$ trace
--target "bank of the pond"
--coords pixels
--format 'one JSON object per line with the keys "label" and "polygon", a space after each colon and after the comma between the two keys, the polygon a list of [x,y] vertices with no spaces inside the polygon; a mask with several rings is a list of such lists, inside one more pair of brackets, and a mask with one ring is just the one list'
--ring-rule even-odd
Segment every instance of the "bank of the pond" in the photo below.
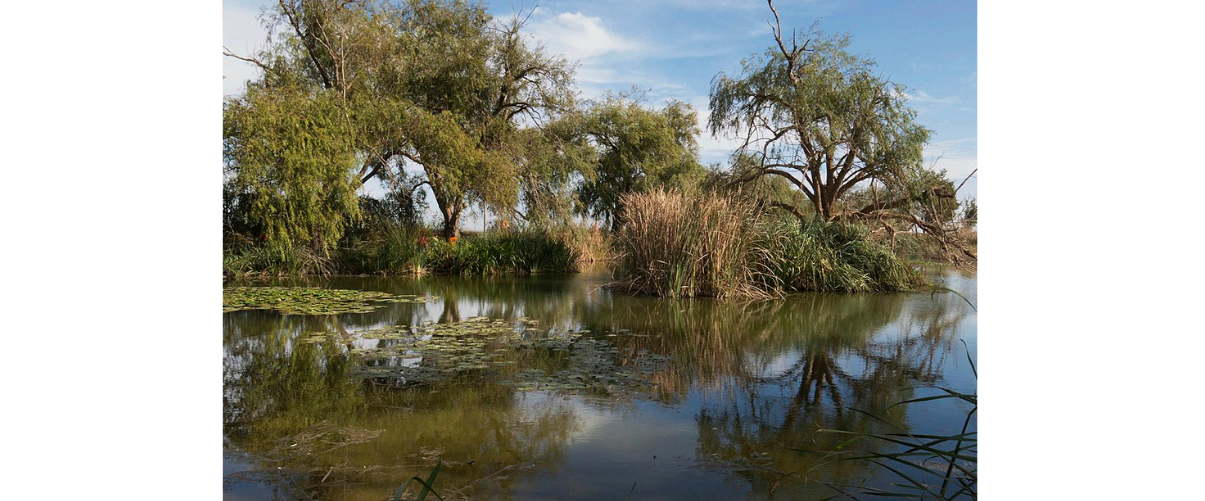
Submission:
{"label": "bank of the pond", "polygon": [[616,280],[608,285],[619,292],[665,297],[774,298],[790,292],[895,292],[921,289],[929,285],[915,265],[904,258],[910,248],[905,244],[894,250],[872,238],[864,225],[770,217],[747,202],[721,196],[658,192],[628,198],[628,221],[614,239],[598,229],[577,228],[557,232],[535,231],[497,231],[470,233],[451,239],[440,239],[430,229],[396,226],[351,241],[321,258],[302,245],[284,251],[255,245],[229,246],[224,252],[223,275],[226,279],[246,277],[290,277],[346,275],[410,276],[433,275],[470,276],[521,276],[543,273],[575,273],[592,263],[613,262]]}
{"label": "bank of the pond", "polygon": [[333,250],[328,257],[320,257],[302,246],[284,250],[253,246],[225,250],[223,258],[223,274],[226,278],[255,276],[366,275],[401,276],[435,274],[470,276],[525,275],[536,273],[570,273],[578,271],[584,264],[608,258],[608,243],[599,231],[565,232],[559,234],[529,231],[495,231],[483,233],[467,233],[445,240],[424,229],[398,227]]}

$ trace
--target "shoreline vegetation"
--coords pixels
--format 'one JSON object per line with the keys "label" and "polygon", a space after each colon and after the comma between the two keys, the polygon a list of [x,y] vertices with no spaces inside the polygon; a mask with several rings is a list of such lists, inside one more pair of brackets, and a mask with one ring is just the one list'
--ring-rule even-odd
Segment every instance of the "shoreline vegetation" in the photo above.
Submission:
{"label": "shoreline vegetation", "polygon": [[[623,196],[626,221],[617,233],[579,225],[550,229],[504,229],[496,227],[477,233],[466,232],[447,240],[440,238],[436,229],[378,220],[374,224],[357,226],[324,258],[303,245],[281,252],[256,244],[248,235],[229,235],[223,258],[223,280],[342,275],[420,276],[429,274],[471,276],[529,275],[539,273],[575,273],[591,263],[612,262],[616,280],[607,286],[625,293],[680,298],[703,297],[751,299],[772,299],[794,292],[892,292],[916,290],[929,285],[914,265],[943,260],[939,244],[919,233],[875,233],[859,222],[830,222],[820,218],[804,219],[759,205],[756,198],[700,189],[659,190]],[[968,240],[974,245],[974,230],[967,230]]]}
{"label": "shoreline vegetation", "polygon": [[[283,0],[260,17],[271,35],[264,49],[253,54],[224,54],[256,65],[261,73],[223,103],[223,278],[330,275],[518,275],[574,272],[587,262],[616,261],[615,290],[669,297],[772,298],[799,291],[880,292],[912,290],[925,284],[908,260],[931,259],[970,268],[976,261],[976,199],[956,196],[973,173],[961,182],[924,165],[923,151],[933,132],[918,123],[903,86],[882,77],[873,59],[849,53],[850,36],[808,29],[786,32],[771,1],[767,2],[773,36],[763,53],[749,55],[714,76],[706,111],[674,98],[651,106],[647,91],[607,92],[595,99],[579,100],[572,62],[533,43],[524,33],[525,16],[494,19],[483,4],[452,0],[389,0],[357,2]],[[725,164],[701,164],[698,138],[705,132],[741,140]],[[461,231],[462,216],[479,208],[494,225],[480,234]],[[362,195],[369,182],[383,185],[380,198]]]}
{"label": "shoreline vegetation", "polygon": [[558,231],[518,230],[495,230],[479,233],[466,232],[447,240],[440,238],[435,230],[420,227],[388,225],[331,250],[328,256],[321,256],[308,248],[300,246],[285,250],[275,250],[263,245],[228,245],[223,254],[223,276],[225,280],[233,279],[348,275],[421,276],[430,274],[472,276],[527,275],[537,273],[576,273],[586,264],[612,259],[605,236],[598,228],[567,227]]}

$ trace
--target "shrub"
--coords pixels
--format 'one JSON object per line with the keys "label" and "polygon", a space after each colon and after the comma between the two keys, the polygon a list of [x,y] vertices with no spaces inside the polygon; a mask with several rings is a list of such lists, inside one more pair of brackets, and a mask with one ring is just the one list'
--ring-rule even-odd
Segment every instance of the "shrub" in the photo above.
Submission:
{"label": "shrub", "polygon": [[453,244],[434,238],[423,253],[423,265],[431,271],[448,274],[471,275],[524,274],[544,272],[572,272],[577,270],[577,256],[566,242],[545,233],[531,231],[495,232],[478,235],[465,235]]}
{"label": "shrub", "polygon": [[798,220],[777,222],[772,229],[775,235],[770,244],[772,272],[781,284],[789,290],[802,291],[876,292],[910,290],[925,283],[922,275],[886,247],[871,240],[866,227],[858,224],[837,223],[815,220],[806,224]]}

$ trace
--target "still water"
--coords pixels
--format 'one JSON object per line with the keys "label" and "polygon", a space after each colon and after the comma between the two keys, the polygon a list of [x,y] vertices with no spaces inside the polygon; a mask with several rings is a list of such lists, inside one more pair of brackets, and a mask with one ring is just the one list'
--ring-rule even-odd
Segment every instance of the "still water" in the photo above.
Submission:
{"label": "still water", "polygon": [[834,451],[889,452],[891,444],[865,439],[842,446],[851,436],[819,430],[926,435],[958,435],[973,405],[952,398],[893,405],[902,401],[943,394],[942,388],[974,394],[977,382],[968,359],[976,359],[976,278],[972,272],[933,268],[934,282],[961,293],[859,294],[799,294],[780,301],[736,303],[707,300],[671,300],[613,294],[602,286],[610,279],[605,270],[562,276],[479,279],[443,277],[399,278],[335,278],[232,285],[280,285],[375,291],[422,297],[422,302],[387,303],[368,313],[285,315],[269,310],[224,312],[224,493],[227,500],[384,500],[410,476],[426,478],[437,463],[442,464],[434,488],[446,500],[655,500],[814,499],[902,481],[865,461],[838,461]]}

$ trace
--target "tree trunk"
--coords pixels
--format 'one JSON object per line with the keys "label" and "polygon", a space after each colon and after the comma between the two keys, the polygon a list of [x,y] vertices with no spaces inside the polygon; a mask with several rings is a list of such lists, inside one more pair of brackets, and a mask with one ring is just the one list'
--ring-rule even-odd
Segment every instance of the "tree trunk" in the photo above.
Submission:
{"label": "tree trunk", "polygon": [[438,178],[429,170],[428,175],[429,183],[437,205],[443,218],[443,228],[441,234],[442,238],[447,239],[454,237],[459,237],[459,222],[465,204],[463,195],[449,194],[443,190]]}
{"label": "tree trunk", "polygon": [[451,202],[446,204],[441,204],[440,208],[444,221],[443,229],[441,234],[444,239],[449,239],[453,237],[459,237],[459,221],[463,208],[463,202]]}

